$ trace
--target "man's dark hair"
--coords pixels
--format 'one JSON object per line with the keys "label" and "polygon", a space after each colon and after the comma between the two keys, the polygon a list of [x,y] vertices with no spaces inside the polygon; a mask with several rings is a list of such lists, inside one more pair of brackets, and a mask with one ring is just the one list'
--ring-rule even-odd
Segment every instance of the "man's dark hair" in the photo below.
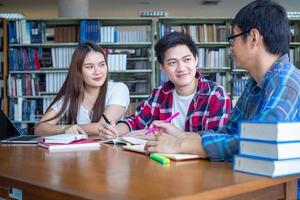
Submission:
{"label": "man's dark hair", "polygon": [[165,56],[165,52],[169,49],[178,45],[186,45],[190,50],[194,57],[196,58],[197,54],[197,48],[195,44],[195,43],[190,36],[190,35],[180,32],[170,32],[165,35],[159,40],[155,46],[155,51],[158,62],[162,65],[163,65],[164,58]]}
{"label": "man's dark hair", "polygon": [[[263,41],[266,48],[266,51],[272,54],[278,54],[282,55],[289,52],[289,43],[291,39],[291,35],[289,23],[287,15],[285,9],[280,5],[270,0],[256,0],[247,5],[240,10],[235,17],[231,24],[233,29],[234,26],[238,26],[242,32],[247,31],[253,28],[257,29],[263,37]],[[244,40],[247,36],[247,34],[243,36]]]}

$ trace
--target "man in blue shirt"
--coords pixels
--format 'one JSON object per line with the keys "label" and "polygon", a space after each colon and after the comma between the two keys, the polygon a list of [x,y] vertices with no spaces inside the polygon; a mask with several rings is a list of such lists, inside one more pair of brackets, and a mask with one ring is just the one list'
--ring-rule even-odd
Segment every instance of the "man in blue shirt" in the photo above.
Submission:
{"label": "man in blue shirt", "polygon": [[[248,82],[244,91],[230,115],[227,125],[220,132],[212,131],[200,131],[202,143],[202,156],[206,156],[213,160],[224,160],[231,159],[233,155],[238,152],[238,125],[241,120],[281,120],[292,121],[300,119],[300,101],[299,97],[300,91],[300,71],[290,63],[288,55],[291,36],[288,18],[284,8],[276,3],[266,0],[258,0],[250,3],[240,10],[232,22],[232,34],[228,39],[230,45],[231,55],[236,65],[241,68],[248,70],[251,77]],[[185,133],[180,131],[170,123],[165,123],[157,122],[154,124],[160,128],[161,136],[157,138],[152,142],[146,148],[150,153],[162,148],[163,143],[169,142],[163,136],[169,134],[182,138],[188,138]],[[164,150],[168,153],[168,148]]]}

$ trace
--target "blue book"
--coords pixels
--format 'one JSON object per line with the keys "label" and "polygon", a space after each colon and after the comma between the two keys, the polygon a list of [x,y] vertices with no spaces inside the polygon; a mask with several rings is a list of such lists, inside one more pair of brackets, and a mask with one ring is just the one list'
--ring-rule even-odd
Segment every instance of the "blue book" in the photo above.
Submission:
{"label": "blue book", "polygon": [[252,156],[277,160],[284,159],[300,158],[300,141],[279,142],[275,142],[256,140],[241,139],[239,143],[239,154],[247,155]]}
{"label": "blue book", "polygon": [[80,43],[85,42],[86,40],[86,34],[87,36],[86,32],[87,20],[83,19],[81,20],[80,21]]}
{"label": "blue book", "polygon": [[300,141],[300,122],[274,121],[241,121],[240,126],[239,135],[241,139],[259,140],[266,141],[281,142],[296,141]]}
{"label": "blue book", "polygon": [[300,158],[296,159],[288,159],[278,160],[266,159],[255,157],[243,155],[236,155],[234,156],[233,165],[233,170],[246,173],[271,177],[273,178],[278,177],[291,175],[298,174],[300,173]]}

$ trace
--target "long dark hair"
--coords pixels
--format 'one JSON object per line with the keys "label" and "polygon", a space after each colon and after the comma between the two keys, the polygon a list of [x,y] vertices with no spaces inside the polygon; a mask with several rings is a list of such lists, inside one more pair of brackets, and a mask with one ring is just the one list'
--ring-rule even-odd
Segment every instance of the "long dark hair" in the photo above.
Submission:
{"label": "long dark hair", "polygon": [[[89,41],[81,44],[76,48],[72,56],[72,60],[71,61],[66,79],[58,93],[48,108],[46,112],[52,107],[52,105],[61,99],[63,99],[62,107],[57,114],[53,117],[47,120],[43,121],[43,122],[52,120],[61,116],[65,111],[68,104],[69,104],[69,109],[66,113],[66,120],[68,124],[77,124],[77,115],[80,104],[81,96],[83,100],[84,94],[84,83],[82,73],[82,66],[85,58],[87,54],[91,51],[100,52],[103,56],[107,65],[106,55],[104,51],[100,46],[93,42]],[[108,68],[107,70],[107,75],[104,83],[101,87],[97,98],[92,110],[91,122],[96,122],[100,120],[101,116],[104,111],[105,107],[105,99],[107,90],[108,80]]]}

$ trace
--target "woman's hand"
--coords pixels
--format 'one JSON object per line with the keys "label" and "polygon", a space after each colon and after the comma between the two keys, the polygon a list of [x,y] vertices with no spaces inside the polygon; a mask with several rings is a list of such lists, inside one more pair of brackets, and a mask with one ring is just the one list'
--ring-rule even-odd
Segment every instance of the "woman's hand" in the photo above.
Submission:
{"label": "woman's hand", "polygon": [[82,134],[86,134],[86,133],[80,126],[76,124],[77,125],[72,125],[67,127],[67,128],[64,129],[63,127],[62,131],[63,133]]}
{"label": "woman's hand", "polygon": [[103,123],[99,122],[98,133],[99,131],[99,136],[101,140],[105,140],[117,138],[119,135],[118,131],[114,122],[111,122],[111,124],[105,123]]}

